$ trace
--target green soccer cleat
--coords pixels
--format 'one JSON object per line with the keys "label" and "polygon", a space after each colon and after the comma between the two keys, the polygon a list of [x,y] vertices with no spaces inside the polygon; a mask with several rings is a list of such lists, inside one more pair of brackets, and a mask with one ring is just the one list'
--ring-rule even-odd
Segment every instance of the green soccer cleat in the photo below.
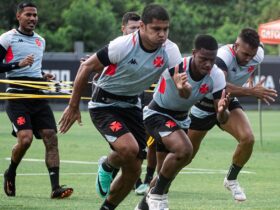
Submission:
{"label": "green soccer cleat", "polygon": [[149,184],[145,183],[142,184],[138,186],[139,187],[135,189],[136,196],[137,195],[143,195],[147,192],[149,188]]}
{"label": "green soccer cleat", "polygon": [[99,161],[98,171],[96,179],[96,191],[101,198],[105,198],[109,195],[110,189],[110,185],[113,179],[112,174],[112,172],[107,172],[103,169],[102,164],[105,161]]}

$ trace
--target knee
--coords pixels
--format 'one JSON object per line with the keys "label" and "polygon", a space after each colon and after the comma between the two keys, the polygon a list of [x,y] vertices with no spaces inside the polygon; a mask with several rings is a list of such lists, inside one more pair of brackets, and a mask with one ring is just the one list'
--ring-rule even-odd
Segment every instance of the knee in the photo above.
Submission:
{"label": "knee", "polygon": [[191,160],[193,152],[193,148],[191,144],[185,144],[187,145],[183,145],[179,147],[175,153],[176,157],[177,160],[182,161],[187,161],[187,162]]}
{"label": "knee", "polygon": [[123,147],[120,151],[119,154],[122,160],[122,161],[129,162],[135,160],[137,156],[139,151],[139,147],[137,146],[125,146],[127,147]]}
{"label": "knee", "polygon": [[27,150],[30,146],[32,142],[33,136],[31,136],[27,134],[28,135],[21,135],[19,139],[20,144],[21,148],[24,148],[22,149]]}
{"label": "knee", "polygon": [[57,139],[57,136],[55,130],[51,129],[44,129],[46,130],[42,130],[40,134],[43,139],[51,140],[53,139]]}
{"label": "knee", "polygon": [[253,147],[255,141],[255,137],[254,137],[253,133],[250,132],[248,133],[242,138],[241,137],[240,143],[246,147]]}

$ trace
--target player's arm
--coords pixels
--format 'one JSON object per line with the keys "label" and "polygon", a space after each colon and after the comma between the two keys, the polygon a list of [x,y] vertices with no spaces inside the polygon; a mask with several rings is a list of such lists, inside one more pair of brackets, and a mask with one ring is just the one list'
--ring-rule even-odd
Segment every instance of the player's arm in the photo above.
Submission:
{"label": "player's arm", "polygon": [[274,89],[265,88],[263,85],[265,81],[266,78],[263,78],[261,81],[254,86],[244,87],[237,86],[230,83],[227,83],[227,85],[226,90],[231,93],[232,96],[252,96],[260,99],[265,102],[266,102],[269,106],[270,102],[274,102],[276,97],[278,96],[277,93],[278,92]]}
{"label": "player's arm", "polygon": [[79,105],[82,92],[86,85],[89,77],[91,73],[95,72],[98,73],[102,71],[104,67],[104,66],[99,59],[96,53],[89,58],[85,61],[81,63],[74,81],[72,96],[71,96],[68,107],[65,109],[63,114],[59,122],[60,127],[59,129],[61,133],[66,133],[70,128],[76,120],[80,125],[81,123],[81,117],[79,109]]}
{"label": "player's arm", "polygon": [[7,51],[0,43],[0,73],[2,73],[7,72],[12,70],[17,69],[24,67],[28,65],[31,65],[34,61],[33,55],[29,55],[27,56],[19,62],[2,63],[5,58],[7,53]]}

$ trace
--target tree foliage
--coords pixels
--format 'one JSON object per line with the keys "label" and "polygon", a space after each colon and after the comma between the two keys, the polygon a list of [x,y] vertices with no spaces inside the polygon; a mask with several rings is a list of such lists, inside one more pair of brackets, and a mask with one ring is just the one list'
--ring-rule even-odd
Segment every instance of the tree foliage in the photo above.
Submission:
{"label": "tree foliage", "polygon": [[[38,7],[39,23],[37,30],[40,34],[46,38],[47,44],[47,51],[73,51],[73,43],[76,41],[84,41],[86,51],[94,51],[106,44],[112,39],[121,34],[120,29],[121,19],[123,14],[128,11],[135,11],[141,14],[143,7],[151,2],[162,4],[168,10],[171,19],[170,30],[170,39],[178,44],[182,52],[190,52],[192,48],[192,43],[196,34],[207,33],[215,36],[219,43],[225,44],[234,42],[239,31],[245,27],[250,27],[257,30],[259,24],[274,20],[279,19],[280,15],[280,0],[234,0],[230,1],[218,0],[199,0],[195,1],[191,0],[157,0],[153,1],[143,0],[108,0],[104,1],[94,0],[70,0],[64,1],[50,0],[46,1],[42,0],[34,0]],[[21,0],[2,0],[0,6],[0,17],[1,15],[0,30],[1,33],[17,26],[17,21],[15,17],[16,6]],[[266,53],[277,54],[277,48],[266,46]]]}

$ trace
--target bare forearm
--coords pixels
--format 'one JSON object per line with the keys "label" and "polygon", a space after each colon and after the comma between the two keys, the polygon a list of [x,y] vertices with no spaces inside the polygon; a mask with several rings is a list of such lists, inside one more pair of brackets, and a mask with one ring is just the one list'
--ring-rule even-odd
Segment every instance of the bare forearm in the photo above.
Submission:
{"label": "bare forearm", "polygon": [[242,96],[251,96],[253,95],[252,88],[244,87],[242,87],[230,84],[231,83],[227,83],[226,90],[226,92],[230,93],[232,97],[233,96],[239,97]]}
{"label": "bare forearm", "polygon": [[88,81],[89,76],[91,73],[91,72],[87,65],[81,64],[75,79],[73,89],[72,96],[69,102],[69,106],[71,107],[75,107],[75,108],[79,106],[79,104],[83,89],[84,89]]}

